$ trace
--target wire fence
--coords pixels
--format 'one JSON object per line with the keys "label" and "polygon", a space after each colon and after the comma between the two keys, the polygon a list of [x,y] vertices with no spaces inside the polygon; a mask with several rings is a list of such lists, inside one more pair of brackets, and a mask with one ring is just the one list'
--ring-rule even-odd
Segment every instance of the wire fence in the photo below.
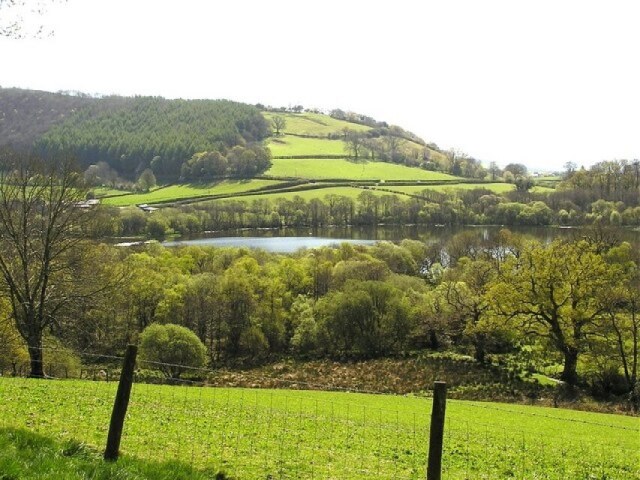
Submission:
{"label": "wire fence", "polygon": [[[184,379],[162,379],[147,372],[162,365],[139,362],[124,428],[121,450],[126,455],[154,461],[172,460],[199,469],[208,469],[234,478],[263,479],[389,478],[398,479],[425,478],[427,462],[432,399],[425,396],[402,396],[335,388],[329,378],[324,385],[315,383],[310,390],[211,387],[206,383],[211,370],[189,370]],[[562,410],[451,400],[447,404],[442,479],[549,478],[640,479],[640,426],[637,418],[614,415],[592,415]],[[22,428],[60,438],[71,438],[99,449],[104,448],[122,357],[83,354],[83,367],[57,364],[45,366],[45,373],[62,381],[28,379],[13,375],[13,365],[4,369],[0,381],[0,425],[4,428]]]}

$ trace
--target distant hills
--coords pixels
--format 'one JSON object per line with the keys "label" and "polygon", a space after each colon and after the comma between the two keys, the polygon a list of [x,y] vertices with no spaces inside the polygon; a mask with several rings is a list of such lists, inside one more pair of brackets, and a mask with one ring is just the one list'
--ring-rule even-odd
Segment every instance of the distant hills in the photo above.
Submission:
{"label": "distant hills", "polygon": [[[300,177],[299,173],[309,171],[313,160],[340,160],[354,162],[383,162],[461,177],[481,180],[488,174],[478,161],[469,156],[452,151],[444,151],[400,127],[362,115],[337,109],[328,114],[305,110],[302,106],[280,109],[223,100],[171,100],[158,97],[126,97],[116,96],[94,97],[78,93],[57,93],[0,87],[0,147],[33,148],[38,153],[55,155],[62,152],[75,155],[83,168],[98,164],[105,177],[123,179],[121,183],[134,182],[143,171],[150,169],[160,183],[209,182],[229,178],[252,178],[264,174],[271,176]],[[272,160],[300,160],[300,166],[281,162],[272,170]],[[325,169],[320,176],[324,178],[340,177]],[[402,177],[413,177],[410,171]]]}

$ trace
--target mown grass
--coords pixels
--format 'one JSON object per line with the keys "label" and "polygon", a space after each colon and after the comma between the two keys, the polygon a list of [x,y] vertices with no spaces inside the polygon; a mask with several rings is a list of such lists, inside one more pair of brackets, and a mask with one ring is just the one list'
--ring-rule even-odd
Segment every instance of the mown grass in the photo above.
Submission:
{"label": "mown grass", "polygon": [[124,195],[105,198],[101,202],[107,205],[122,206],[169,201],[213,195],[241,193],[269,186],[276,185],[281,182],[275,180],[255,179],[248,180],[227,180],[219,182],[204,184],[187,184],[173,185],[153,190],[147,193]]}
{"label": "mown grass", "polygon": [[[423,478],[426,461],[431,400],[425,398],[355,393],[216,388],[191,386],[166,386],[134,384],[121,450],[127,456],[150,462],[174,460],[191,468],[223,471],[233,478]],[[449,400],[448,404],[443,461],[444,478],[638,479],[638,441],[640,433],[637,418],[535,407]],[[61,381],[3,378],[0,382],[0,422],[4,429],[25,429],[48,436],[53,442],[67,442],[99,450],[103,448],[116,384],[69,380]],[[26,457],[39,456],[37,450]]]}
{"label": "mown grass", "polygon": [[298,113],[263,112],[264,117],[269,121],[275,116],[285,117],[286,125],[283,132],[299,135],[326,136],[333,133],[341,133],[345,128],[356,131],[366,131],[371,129],[367,126],[335,119],[327,115],[308,113]]}
{"label": "mown grass", "polygon": [[268,142],[267,145],[271,151],[273,157],[284,156],[334,155],[347,157],[344,141],[338,140],[332,140],[325,138],[313,138],[299,137],[288,135],[283,135],[271,138]]}
{"label": "mown grass", "polygon": [[356,162],[340,159],[274,159],[272,167],[264,174],[277,177],[290,177],[310,179],[336,179],[359,180],[417,180],[450,181],[454,182],[461,179],[444,173],[428,171],[413,167],[381,162]]}

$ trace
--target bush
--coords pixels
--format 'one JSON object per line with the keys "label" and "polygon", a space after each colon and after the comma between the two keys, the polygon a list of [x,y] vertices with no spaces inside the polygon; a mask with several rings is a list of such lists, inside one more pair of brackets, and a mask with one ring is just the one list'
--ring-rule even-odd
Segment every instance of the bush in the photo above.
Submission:
{"label": "bush", "polygon": [[60,340],[52,336],[47,335],[44,339],[44,343],[46,347],[43,353],[44,370],[46,375],[53,377],[78,377],[82,366],[80,357],[71,349],[64,346]]}
{"label": "bush", "polygon": [[194,332],[185,327],[173,324],[153,324],[146,328],[140,336],[140,359],[144,362],[154,362],[147,366],[162,371],[167,377],[176,379],[180,377],[182,373],[190,368],[199,368],[204,366],[206,357],[206,348]]}

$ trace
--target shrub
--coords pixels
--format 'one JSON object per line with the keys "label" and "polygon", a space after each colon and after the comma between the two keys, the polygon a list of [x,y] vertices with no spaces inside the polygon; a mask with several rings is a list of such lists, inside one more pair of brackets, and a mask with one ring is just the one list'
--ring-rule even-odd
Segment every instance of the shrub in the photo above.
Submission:
{"label": "shrub", "polygon": [[173,324],[153,324],[146,328],[140,336],[140,357],[143,362],[155,362],[148,365],[163,372],[167,377],[176,379],[180,377],[182,373],[190,368],[199,368],[204,366],[206,357],[206,348],[194,332],[185,327]]}

